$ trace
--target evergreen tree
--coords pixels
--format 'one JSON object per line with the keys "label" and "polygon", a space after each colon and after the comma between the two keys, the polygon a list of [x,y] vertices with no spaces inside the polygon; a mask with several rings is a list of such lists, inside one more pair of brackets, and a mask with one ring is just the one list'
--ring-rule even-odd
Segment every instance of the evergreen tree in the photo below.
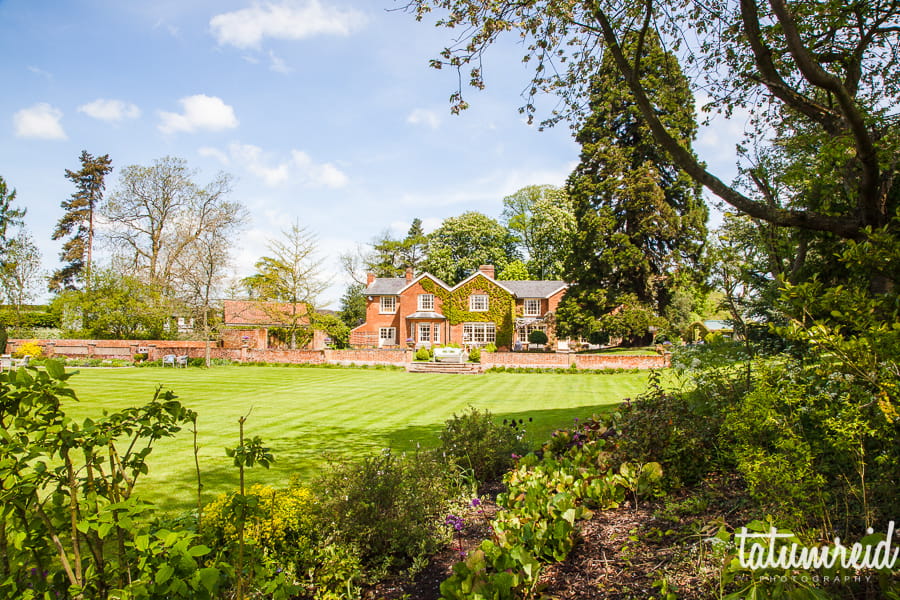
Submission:
{"label": "evergreen tree", "polygon": [[366,286],[361,283],[352,283],[346,290],[340,301],[340,309],[338,313],[339,318],[349,327],[353,328],[358,326],[365,322],[366,318],[366,297],[364,293]]}
{"label": "evergreen tree", "polygon": [[19,226],[23,224],[23,219],[26,213],[26,209],[18,208],[14,208],[12,205],[16,197],[16,193],[15,189],[9,190],[5,181],[0,175],[0,266],[6,259],[6,254],[9,247],[9,241],[7,234],[9,228]]}
{"label": "evergreen tree", "polygon": [[65,177],[75,184],[76,190],[69,199],[63,201],[60,206],[66,211],[58,222],[52,236],[53,241],[64,237],[71,236],[63,245],[60,258],[66,264],[52,275],[50,282],[50,290],[77,289],[82,282],[86,289],[90,288],[93,243],[95,226],[95,211],[101,202],[105,185],[105,176],[113,170],[109,154],[97,157],[83,150],[80,156],[81,167],[79,171],[65,170]]}
{"label": "evergreen tree", "polygon": [[[566,279],[577,283],[570,291],[567,301],[596,316],[620,302],[627,295],[661,313],[670,302],[672,274],[681,269],[698,271],[706,233],[707,211],[698,186],[677,166],[654,140],[624,80],[607,59],[593,83],[592,113],[576,137],[582,146],[581,161],[568,180],[567,191],[574,204],[577,227],[572,253],[566,264]],[[664,51],[656,37],[648,34],[643,41],[643,84],[651,95],[659,117],[671,131],[677,131],[682,144],[688,147],[696,134],[693,96],[674,56]],[[629,46],[632,53],[636,51],[637,40],[632,39]],[[573,305],[562,312],[573,312]]]}

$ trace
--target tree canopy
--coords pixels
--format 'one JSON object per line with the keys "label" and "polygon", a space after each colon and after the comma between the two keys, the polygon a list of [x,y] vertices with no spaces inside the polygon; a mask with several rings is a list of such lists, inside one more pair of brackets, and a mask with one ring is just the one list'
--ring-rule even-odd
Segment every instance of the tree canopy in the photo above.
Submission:
{"label": "tree canopy", "polygon": [[[436,25],[459,30],[456,41],[430,62],[434,68],[452,67],[476,89],[485,85],[482,67],[486,50],[503,35],[512,31],[524,41],[526,62],[534,67],[521,110],[533,118],[537,95],[547,92],[558,94],[563,104],[543,121],[547,125],[568,119],[577,129],[590,112],[591,83],[605,56],[627,85],[654,139],[686,174],[743,213],[777,225],[827,232],[846,238],[862,239],[867,228],[887,227],[898,206],[896,157],[900,138],[897,126],[900,86],[896,77],[900,48],[895,42],[900,28],[900,4],[880,1],[789,3],[785,0],[754,0],[699,2],[688,0],[653,0],[627,4],[614,0],[503,0],[487,3],[476,0],[411,0],[406,7],[421,20],[436,8],[441,12]],[[663,119],[645,83],[642,45],[656,31],[666,47],[679,56],[695,90],[703,89],[710,99],[708,108],[730,114],[738,108],[751,112],[742,162],[745,179],[730,185],[708,170]],[[811,169],[812,176],[778,187],[773,173],[762,170],[760,157],[784,144],[798,132],[805,132],[805,144],[825,151]],[[826,203],[812,202],[808,193],[819,181],[836,181],[838,197]],[[461,87],[450,97],[456,112],[468,106]],[[781,165],[779,175],[802,166],[796,155]],[[630,51],[626,40],[634,37],[637,41]]]}
{"label": "tree canopy", "polygon": [[480,265],[489,264],[494,265],[497,271],[501,271],[512,261],[518,258],[513,237],[505,227],[495,220],[479,212],[470,211],[458,216],[445,219],[439,228],[429,236],[428,256],[424,266],[427,271],[452,285],[457,283],[478,269]]}

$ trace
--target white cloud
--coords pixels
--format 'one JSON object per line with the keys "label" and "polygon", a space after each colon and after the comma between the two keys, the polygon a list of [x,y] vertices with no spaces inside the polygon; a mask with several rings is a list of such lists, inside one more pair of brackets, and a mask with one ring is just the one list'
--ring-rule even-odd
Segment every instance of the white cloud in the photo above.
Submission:
{"label": "white cloud", "polygon": [[235,143],[230,143],[226,153],[214,148],[204,147],[198,151],[203,156],[216,158],[224,165],[241,165],[254,175],[258,177],[269,187],[275,187],[291,181],[314,187],[339,188],[344,187],[349,181],[348,176],[332,163],[317,163],[305,152],[292,149],[290,159],[278,161],[260,147],[250,144]]}
{"label": "white cloud", "polygon": [[210,27],[219,44],[227,44],[242,48],[258,48],[265,37],[286,40],[298,40],[321,34],[348,35],[363,26],[366,17],[358,11],[351,9],[344,10],[329,6],[325,6],[318,0],[307,0],[303,2],[295,0],[284,0],[280,3],[270,2],[255,2],[251,7],[232,12],[216,15],[210,21]]}
{"label": "white cloud", "polygon": [[415,108],[408,116],[406,120],[408,124],[419,125],[425,125],[433,129],[437,129],[440,125],[440,119],[437,113],[431,110],[420,108]]}
{"label": "white cloud", "polygon": [[140,109],[134,104],[125,102],[120,100],[106,99],[98,99],[79,107],[78,111],[84,113],[93,118],[104,121],[112,122],[116,122],[128,119],[138,118],[141,113]]}
{"label": "white cloud", "polygon": [[16,112],[13,117],[15,132],[16,137],[55,140],[63,140],[67,138],[60,122],[63,112],[47,103],[40,103]]}
{"label": "white cloud", "polygon": [[27,69],[34,74],[38,75],[47,79],[48,80],[53,80],[53,74],[49,72],[38,67],[28,65]]}
{"label": "white cloud", "polygon": [[183,108],[183,114],[160,111],[161,122],[158,128],[164,133],[189,132],[189,133],[201,130],[212,131],[220,131],[237,127],[238,121],[232,107],[226,104],[219,98],[199,94],[179,100]]}

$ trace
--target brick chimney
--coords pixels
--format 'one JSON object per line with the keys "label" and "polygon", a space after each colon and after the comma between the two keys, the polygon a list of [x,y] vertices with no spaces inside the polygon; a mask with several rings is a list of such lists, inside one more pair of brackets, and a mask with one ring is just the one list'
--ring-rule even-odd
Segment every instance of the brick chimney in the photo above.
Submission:
{"label": "brick chimney", "polygon": [[376,279],[375,274],[371,273],[367,273],[367,287],[372,285]]}
{"label": "brick chimney", "polygon": [[485,276],[490,279],[495,279],[495,269],[494,265],[481,265],[478,270]]}
{"label": "brick chimney", "polygon": [[413,268],[409,267],[406,270],[405,275],[405,279],[408,285],[414,278]]}

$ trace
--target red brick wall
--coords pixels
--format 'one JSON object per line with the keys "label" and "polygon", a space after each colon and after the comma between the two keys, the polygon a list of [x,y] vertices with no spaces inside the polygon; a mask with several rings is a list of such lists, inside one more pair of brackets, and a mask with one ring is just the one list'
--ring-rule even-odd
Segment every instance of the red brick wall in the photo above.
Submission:
{"label": "red brick wall", "polygon": [[541,368],[569,368],[574,361],[577,369],[641,369],[664,368],[669,366],[670,355],[642,356],[618,355],[585,355],[558,353],[526,353],[496,352],[496,353],[481,353],[481,364],[486,367],[497,366]]}
{"label": "red brick wall", "polygon": [[254,362],[281,363],[293,363],[297,364],[301,363],[320,364],[325,363],[323,351],[311,350],[267,350],[249,349],[246,353],[245,361]]}
{"label": "red brick wall", "polygon": [[404,364],[413,360],[413,350],[391,350],[387,349],[383,350],[373,349],[346,349],[344,350],[324,350],[324,362],[348,364],[352,362],[358,364]]}

